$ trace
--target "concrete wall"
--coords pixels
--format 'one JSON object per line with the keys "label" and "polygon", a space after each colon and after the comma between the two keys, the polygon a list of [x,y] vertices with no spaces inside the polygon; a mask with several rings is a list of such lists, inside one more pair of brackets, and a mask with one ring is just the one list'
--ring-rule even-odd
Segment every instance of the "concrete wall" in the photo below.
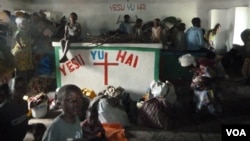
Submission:
{"label": "concrete wall", "polygon": [[215,36],[215,47],[216,51],[222,53],[226,51],[227,49],[226,44],[228,37],[227,38],[228,33],[231,33],[228,30],[228,20],[226,20],[223,18],[220,17],[227,17],[228,9],[213,9],[209,11],[209,27],[210,29],[214,28],[214,26],[218,23],[222,24],[221,25],[221,28],[219,33]]}
{"label": "concrete wall", "polygon": [[244,6],[246,7],[235,7],[227,9],[213,9],[209,11],[209,24],[211,29],[213,28],[216,23],[220,23],[221,27],[220,31],[216,36],[215,41],[215,45],[217,52],[221,52],[222,53],[226,51],[229,51],[233,46],[234,45],[243,45],[243,43],[240,36],[242,31],[249,27],[248,24],[248,18],[249,14],[248,13],[249,7]]}

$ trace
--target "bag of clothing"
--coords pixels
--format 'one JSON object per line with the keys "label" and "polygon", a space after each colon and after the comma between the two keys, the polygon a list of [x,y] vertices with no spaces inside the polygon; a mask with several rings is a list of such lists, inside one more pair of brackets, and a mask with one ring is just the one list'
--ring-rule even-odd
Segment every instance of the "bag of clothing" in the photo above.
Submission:
{"label": "bag of clothing", "polygon": [[122,125],[124,127],[129,126],[130,124],[127,114],[124,110],[118,107],[114,106],[113,105],[108,98],[101,98],[98,103],[98,107],[99,119],[101,123],[118,123]]}
{"label": "bag of clothing", "polygon": [[120,104],[118,100],[114,97],[106,95],[100,94],[99,94],[90,101],[89,108],[92,108],[98,111],[99,116],[98,117],[101,123],[118,123],[122,125],[123,127],[131,125],[130,124],[129,119],[127,114],[125,110]]}
{"label": "bag of clothing", "polygon": [[168,127],[169,117],[170,107],[171,107],[169,102],[166,101],[165,98],[161,97],[156,97],[144,102],[142,106],[139,110],[138,115],[138,124],[142,126],[153,128],[163,129],[167,129]]}

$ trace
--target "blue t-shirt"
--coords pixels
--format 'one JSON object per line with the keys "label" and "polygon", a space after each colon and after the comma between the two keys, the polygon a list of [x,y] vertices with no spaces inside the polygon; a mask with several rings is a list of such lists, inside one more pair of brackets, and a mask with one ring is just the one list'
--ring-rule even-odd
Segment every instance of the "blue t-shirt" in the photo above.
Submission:
{"label": "blue t-shirt", "polygon": [[119,31],[124,34],[132,34],[132,27],[129,23],[123,22],[122,22],[119,27]]}
{"label": "blue t-shirt", "polygon": [[194,51],[199,50],[204,46],[204,42],[203,33],[201,29],[202,28],[196,27],[192,27],[188,29],[186,33],[186,40],[187,50],[191,50]]}

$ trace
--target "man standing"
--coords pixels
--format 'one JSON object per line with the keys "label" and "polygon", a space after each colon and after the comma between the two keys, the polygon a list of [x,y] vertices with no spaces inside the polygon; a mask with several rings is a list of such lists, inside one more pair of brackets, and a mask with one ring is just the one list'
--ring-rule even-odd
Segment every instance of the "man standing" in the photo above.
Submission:
{"label": "man standing", "polygon": [[130,20],[130,16],[129,15],[125,15],[124,17],[124,21],[119,25],[119,30],[118,28],[119,33],[124,34],[132,34],[132,26],[129,24],[131,24]]}
{"label": "man standing", "polygon": [[193,26],[188,29],[186,33],[186,40],[187,46],[187,50],[194,51],[198,51],[202,49],[204,45],[204,41],[202,29],[200,28],[201,26],[201,22],[200,18],[196,17],[192,19],[192,24]]}

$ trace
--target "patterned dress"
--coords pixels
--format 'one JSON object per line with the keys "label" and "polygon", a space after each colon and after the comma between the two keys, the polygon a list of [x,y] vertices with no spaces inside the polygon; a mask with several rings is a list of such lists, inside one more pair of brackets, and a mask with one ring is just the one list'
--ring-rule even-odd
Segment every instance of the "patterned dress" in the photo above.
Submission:
{"label": "patterned dress", "polygon": [[33,70],[34,68],[32,56],[32,46],[31,48],[32,41],[31,37],[27,31],[22,30],[18,30],[16,33],[16,37],[18,34],[20,37],[20,42],[22,45],[22,47],[21,48],[17,42],[16,43],[12,50],[12,53],[15,57],[15,61],[16,69],[19,70],[24,70],[22,71],[29,70]]}

